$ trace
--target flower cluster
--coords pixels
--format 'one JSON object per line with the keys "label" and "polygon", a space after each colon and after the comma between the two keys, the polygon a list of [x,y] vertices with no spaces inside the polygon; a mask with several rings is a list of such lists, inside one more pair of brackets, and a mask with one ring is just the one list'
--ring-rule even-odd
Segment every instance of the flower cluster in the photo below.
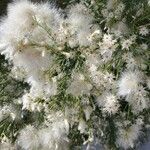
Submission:
{"label": "flower cluster", "polygon": [[[68,7],[65,12],[52,6],[48,3],[35,4],[26,0],[13,3],[9,5],[7,17],[2,20],[0,27],[0,53],[12,64],[11,75],[17,80],[25,82],[29,84],[31,89],[24,91],[23,95],[13,102],[13,105],[7,106],[3,106],[0,112],[0,121],[8,117],[15,122],[23,124],[24,129],[13,130],[13,134],[17,134],[14,146],[19,147],[25,150],[66,150],[86,143],[87,149],[95,139],[107,149],[116,148],[121,148],[126,149],[135,147],[140,136],[143,136],[144,129],[149,125],[149,121],[147,117],[150,108],[149,93],[150,88],[149,67],[148,37],[149,33],[149,24],[142,24],[141,26],[139,21],[144,13],[144,7],[150,7],[142,4],[141,12],[138,9],[133,17],[130,8],[128,14],[126,11],[128,4],[119,1],[109,0],[98,5],[96,1],[91,1],[87,0]],[[17,117],[17,110],[13,109],[14,105],[21,107],[21,112],[32,112],[34,119],[29,120],[30,124],[24,127],[23,117]],[[128,24],[129,19],[133,19],[133,27]],[[11,146],[10,141],[6,141],[6,145]],[[4,138],[8,137],[3,129]],[[27,118],[31,115],[26,115]],[[39,115],[38,118],[35,114]]]}

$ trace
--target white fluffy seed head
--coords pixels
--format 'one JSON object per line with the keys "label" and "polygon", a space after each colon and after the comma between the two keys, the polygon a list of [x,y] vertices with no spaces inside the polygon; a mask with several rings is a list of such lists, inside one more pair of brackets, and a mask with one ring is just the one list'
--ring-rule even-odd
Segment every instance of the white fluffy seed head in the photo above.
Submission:
{"label": "white fluffy seed head", "polygon": [[118,80],[118,85],[119,89],[118,90],[118,94],[121,96],[126,96],[130,94],[132,93],[130,92],[135,92],[137,89],[140,82],[142,82],[142,81],[141,77],[142,79],[140,72],[136,71],[127,71],[123,73],[119,81]]}
{"label": "white fluffy seed head", "polygon": [[122,128],[124,127],[119,127],[117,135],[118,135],[116,142],[116,144],[120,147],[125,148],[123,149],[133,148],[135,144],[135,143],[141,134],[142,132],[141,133],[142,124],[140,124],[138,123],[140,122],[136,123],[130,126],[131,127]]}
{"label": "white fluffy seed head", "polygon": [[97,98],[97,105],[101,108],[103,113],[109,114],[109,115],[117,113],[117,112],[119,108],[119,104],[117,100],[117,98],[114,94],[110,93],[108,93],[104,92],[102,95]]}
{"label": "white fluffy seed head", "polygon": [[38,149],[39,147],[39,143],[40,145],[38,136],[37,134],[37,130],[32,126],[30,125],[28,126],[20,132],[20,134],[18,138],[18,143],[23,149],[27,150],[31,149],[30,150]]}

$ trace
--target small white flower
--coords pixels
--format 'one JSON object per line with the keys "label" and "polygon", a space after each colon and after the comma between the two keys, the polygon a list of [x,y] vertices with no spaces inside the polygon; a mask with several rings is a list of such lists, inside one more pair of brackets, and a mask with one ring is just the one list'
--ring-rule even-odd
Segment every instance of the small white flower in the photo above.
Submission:
{"label": "small white flower", "polygon": [[149,34],[149,30],[145,27],[141,27],[139,33],[144,36],[147,36],[145,35]]}
{"label": "small white flower", "polygon": [[111,114],[109,115],[114,114],[118,111],[119,107],[119,104],[117,100],[117,97],[114,95],[110,93],[103,93],[102,95],[97,98],[97,103],[99,107],[101,107],[103,112],[106,113]]}
{"label": "small white flower", "polygon": [[129,39],[125,40],[122,42],[122,49],[127,49],[128,51],[130,47],[133,43],[131,42],[133,41]]}
{"label": "small white flower", "polygon": [[148,45],[144,43],[140,45],[143,50],[147,50],[148,49]]}
{"label": "small white flower", "polygon": [[117,40],[113,39],[113,36],[110,34],[104,34],[102,42],[99,42],[100,52],[101,56],[102,55],[104,63],[105,62],[106,62],[110,60],[114,51],[116,50],[117,44],[116,45]]}
{"label": "small white flower", "polygon": [[69,12],[68,19],[69,20],[67,20],[70,25],[71,25],[72,31],[76,31],[86,28],[84,27],[89,27],[93,20],[93,18],[91,14],[89,13],[87,9],[83,4],[79,3],[80,4],[77,4],[72,7],[71,8]]}

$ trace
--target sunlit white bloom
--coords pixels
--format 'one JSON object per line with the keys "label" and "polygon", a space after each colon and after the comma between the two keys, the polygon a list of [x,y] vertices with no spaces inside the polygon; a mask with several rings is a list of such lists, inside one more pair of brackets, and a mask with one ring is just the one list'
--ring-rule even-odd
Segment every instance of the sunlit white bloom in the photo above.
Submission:
{"label": "sunlit white bloom", "polygon": [[92,66],[89,68],[90,76],[90,77],[92,81],[95,86],[102,90],[106,90],[108,91],[112,89],[115,89],[116,87],[116,83],[114,79],[115,79],[114,75],[112,73],[104,72],[103,72],[99,70],[97,70],[96,66],[92,65],[94,66]]}
{"label": "sunlit white bloom", "polygon": [[51,127],[41,129],[38,133],[40,141],[42,148],[42,149],[47,150],[59,150],[63,149],[67,150],[69,145],[67,144],[69,144],[69,140],[67,136],[69,132],[69,125],[67,121],[68,120],[60,121],[59,121],[52,123],[53,124],[49,126]]}
{"label": "sunlit white bloom", "polygon": [[145,27],[141,27],[139,33],[144,36],[147,36],[145,35],[149,34],[149,30]]}
{"label": "sunlit white bloom", "polygon": [[[90,77],[92,80],[92,81],[95,85],[95,86],[99,87],[102,86],[103,86],[104,80],[103,81],[104,77],[103,79],[104,76],[102,72],[100,71],[95,70],[97,69],[94,65],[94,71],[93,68],[90,68],[90,73],[91,71]],[[101,88],[102,88],[103,87],[101,87]]]}
{"label": "sunlit white bloom", "polygon": [[36,25],[33,18],[35,15],[37,9],[36,5],[35,5],[29,1],[26,0],[24,1],[15,2],[9,5],[8,10],[8,20],[7,25],[8,25],[5,30],[11,33],[16,32],[16,34],[18,29],[18,32],[23,32],[25,33],[27,31],[31,31],[35,26]]}
{"label": "sunlit white bloom", "polygon": [[[46,52],[45,45],[49,44],[50,45],[53,43],[49,37],[49,34],[41,26],[37,25],[38,23],[43,24],[44,20],[48,26],[53,25],[58,29],[58,24],[60,17],[59,12],[55,9],[51,7],[48,3],[44,4],[37,5],[32,3],[28,1],[18,1],[20,2],[13,3],[9,6],[8,11],[8,17],[4,21],[1,27],[2,31],[3,38],[1,39],[2,45],[6,45],[2,47],[2,54],[5,54],[7,58],[9,58],[13,63],[14,69],[17,68],[16,78],[21,77],[27,82],[31,85],[30,95],[30,99],[24,96],[22,99],[23,103],[23,109],[27,108],[33,111],[36,106],[34,102],[33,104],[33,99],[40,97],[44,98],[56,94],[57,88],[56,79],[51,81],[48,79],[44,78],[44,72],[49,68],[52,63],[52,59],[50,55]],[[47,13],[46,10],[50,10]]]}
{"label": "sunlit white bloom", "polygon": [[136,92],[132,93],[131,94],[127,96],[125,100],[129,102],[129,103],[132,107],[132,112],[136,114],[142,111],[144,111],[142,110],[148,108],[148,104],[149,98],[148,100],[147,91],[142,87],[144,86],[138,86],[136,90]]}
{"label": "sunlit white bloom", "polygon": [[109,48],[113,46],[117,41],[113,39],[113,36],[109,34],[104,34],[103,38],[103,42],[108,45],[106,46]]}
{"label": "sunlit white bloom", "polygon": [[19,67],[23,67],[27,73],[31,75],[32,76],[39,75],[36,73],[40,73],[40,71],[41,71],[48,68],[49,66],[52,61],[49,55],[47,53],[47,56],[43,58],[41,55],[41,51],[40,53],[37,49],[28,48],[30,49],[26,49],[22,54],[22,52],[18,53],[15,54],[14,57],[13,61],[15,66]]}
{"label": "sunlit white bloom", "polygon": [[114,38],[113,40],[113,36],[109,34],[104,34],[102,42],[99,43],[100,50],[100,54],[102,55],[104,63],[105,62],[106,62],[111,59],[112,55],[115,50],[117,46],[116,43],[117,42]]}
{"label": "sunlit white bloom", "polygon": [[93,18],[86,7],[83,5],[79,3],[79,4],[76,5],[72,7],[71,8],[69,12],[68,19],[69,24],[71,25],[72,31],[76,31],[86,28],[84,27],[89,27],[92,22]]}
{"label": "sunlit white bloom", "polygon": [[90,35],[92,31],[91,29],[91,25],[93,20],[93,18],[89,11],[88,10],[85,6],[81,4],[77,4],[77,5],[72,6],[70,10],[68,15],[67,22],[69,25],[69,32],[72,38],[72,40],[69,40],[69,45],[71,45],[71,47],[72,47],[76,46],[77,42],[80,46],[89,46],[90,44],[89,40],[88,39],[88,38]]}
{"label": "sunlit white bloom", "polygon": [[127,49],[128,51],[130,47],[133,43],[132,40],[128,39],[126,41],[125,39],[122,43],[122,49]]}
{"label": "sunlit white bloom", "polygon": [[138,138],[141,134],[142,124],[136,123],[134,124],[129,127],[122,128],[122,127],[119,128],[117,134],[118,136],[117,137],[116,144],[120,147],[125,148],[123,149],[133,148],[135,145],[135,143]]}
{"label": "sunlit white bloom", "polygon": [[139,84],[141,81],[141,74],[137,71],[127,71],[123,73],[119,81],[118,82],[118,88],[119,86],[118,93],[119,95],[124,96],[128,95],[132,92],[136,92],[137,89]]}
{"label": "sunlit white bloom", "polygon": [[53,95],[56,95],[57,91],[57,86],[56,79],[52,78],[53,80],[49,82],[45,83],[41,83],[33,81],[29,81],[28,79],[28,83],[32,82],[30,92],[23,95],[24,96],[20,99],[22,99],[22,103],[23,105],[22,109],[27,109],[31,111],[38,110],[36,109],[41,110],[41,108],[42,108],[40,103],[35,103],[35,100],[39,98],[47,100],[46,99]]}
{"label": "sunlit white bloom", "polygon": [[18,1],[20,2],[15,2],[9,5],[8,10],[8,17],[6,17],[1,25],[1,34],[3,35],[0,42],[6,45],[6,48],[1,52],[7,56],[7,59],[12,59],[14,53],[25,47],[26,44],[23,41],[24,39],[28,34],[30,32],[34,29],[36,25],[34,22],[33,16],[35,15],[36,7],[35,5],[28,1]]}
{"label": "sunlit white bloom", "polygon": [[26,109],[34,111],[36,107],[36,106],[31,97],[29,93],[25,94],[24,94],[22,98],[22,101],[23,105],[22,109]]}
{"label": "sunlit white bloom", "polygon": [[139,116],[141,117],[137,118],[136,123],[138,125],[143,125],[144,124],[143,120],[143,116]]}
{"label": "sunlit white bloom", "polygon": [[19,136],[18,139],[18,143],[23,149],[27,150],[31,149],[30,150],[38,149],[40,145],[39,140],[38,134],[37,133],[37,129],[36,129],[32,126],[30,125],[28,126],[21,131]]}
{"label": "sunlit white bloom", "polygon": [[35,16],[37,20],[40,24],[45,26],[45,25],[49,28],[51,28],[51,30],[56,31],[59,27],[60,22],[62,21],[60,12],[55,8],[53,7],[48,3],[42,3],[44,4],[39,4],[38,7],[38,9],[36,13],[36,16]]}
{"label": "sunlit white bloom", "polygon": [[98,106],[101,108],[104,113],[107,113],[111,115],[111,114],[115,114],[118,110],[119,108],[119,104],[117,100],[117,97],[114,95],[110,93],[103,93],[102,95],[98,97],[96,101],[97,101]]}

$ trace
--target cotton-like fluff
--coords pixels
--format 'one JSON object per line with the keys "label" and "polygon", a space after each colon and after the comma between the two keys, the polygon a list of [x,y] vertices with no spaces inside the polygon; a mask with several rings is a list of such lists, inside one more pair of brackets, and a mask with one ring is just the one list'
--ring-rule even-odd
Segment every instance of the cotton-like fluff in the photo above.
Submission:
{"label": "cotton-like fluff", "polygon": [[5,49],[2,49],[2,53],[6,55],[11,59],[10,57],[14,57],[12,55],[19,49],[20,43],[28,33],[32,32],[36,26],[33,16],[35,16],[36,9],[37,9],[36,5],[35,5],[30,2],[25,0],[25,1],[14,2],[8,6],[8,14],[6,18],[4,18],[0,27],[1,28],[1,32],[0,43],[4,45],[5,45]]}
{"label": "cotton-like fluff", "polygon": [[39,73],[42,73],[39,71],[43,71],[47,69],[48,69],[49,65],[51,64],[52,60],[49,54],[48,53],[46,57],[42,57],[41,52],[40,53],[39,48],[35,48],[35,49],[31,47],[30,49],[30,47],[26,49],[24,50],[26,51],[22,52],[16,53],[13,60],[14,66],[17,66],[21,68],[24,68],[27,73],[30,76],[31,75],[35,77],[36,75],[37,77]]}
{"label": "cotton-like fluff", "polygon": [[89,26],[92,22],[93,21],[93,17],[91,15],[89,11],[83,4],[79,3],[80,4],[77,4],[71,7],[71,9],[69,11],[68,19],[68,23],[70,23],[72,30],[76,31],[80,29],[84,29],[84,28]]}
{"label": "cotton-like fluff", "polygon": [[89,46],[90,43],[88,39],[88,35],[89,37],[91,33],[91,29],[90,29],[92,24],[93,18],[93,17],[88,10],[83,4],[80,3],[76,5],[71,7],[67,20],[67,22],[69,25],[70,34],[73,35],[75,35],[75,39],[78,41],[80,46]]}
{"label": "cotton-like fluff", "polygon": [[9,34],[13,33],[17,35],[20,34],[24,34],[24,33],[32,31],[35,26],[34,18],[37,8],[37,6],[29,1],[26,0],[22,1],[14,2],[8,5],[8,16],[5,21],[4,19],[4,25],[5,33]]}
{"label": "cotton-like fluff", "polygon": [[117,112],[119,108],[119,104],[117,100],[117,98],[114,94],[108,93],[103,93],[102,95],[98,97],[96,101],[98,106],[102,109],[103,113],[109,114],[109,115],[117,113]]}
{"label": "cotton-like fluff", "polygon": [[[1,27],[2,33],[1,43],[2,47],[1,54],[5,54],[6,58],[10,59],[13,63],[14,67],[20,68],[20,70],[24,70],[25,74],[24,78],[31,86],[32,90],[32,95],[37,92],[41,93],[42,91],[47,96],[53,95],[56,91],[56,82],[54,81],[51,82],[44,78],[44,73],[52,64],[52,58],[45,47],[45,46],[54,44],[49,36],[51,36],[47,32],[47,24],[51,28],[56,20],[57,27],[58,27],[60,16],[56,9],[52,8],[47,4],[41,4],[37,5],[32,3],[28,1],[18,1],[20,2],[13,3],[9,6],[8,11],[8,17],[4,21]],[[45,10],[50,10],[46,13]],[[34,25],[33,28],[29,25]],[[45,20],[44,26],[42,26]],[[34,88],[35,92],[33,92]]]}
{"label": "cotton-like fluff", "polygon": [[67,90],[67,93],[71,94],[75,96],[79,96],[85,94],[89,94],[91,89],[92,89],[92,85],[87,81],[86,80],[84,75],[79,73],[80,74],[76,73],[73,75],[73,80],[69,86]]}
{"label": "cotton-like fluff", "polygon": [[[26,93],[26,95],[25,93],[21,99],[22,103],[22,109],[24,110],[25,109],[31,111],[36,111],[34,110],[39,111],[43,108],[43,104],[41,107],[41,103],[37,103],[35,100],[39,98],[43,98],[43,94],[42,97],[39,92],[38,95],[32,95],[32,93]],[[40,97],[37,96],[40,95]]]}
{"label": "cotton-like fluff", "polygon": [[142,34],[140,35],[145,36],[149,34],[149,29],[146,27],[144,26],[140,28],[139,34]]}
{"label": "cotton-like fluff", "polygon": [[[30,84],[32,89],[31,89],[35,96],[35,93],[38,95],[39,94],[42,92],[44,92],[45,96],[48,96],[55,95],[57,89],[56,80],[52,80],[52,81],[49,80],[44,78],[44,71],[45,71],[50,67],[52,63],[52,59],[50,55],[48,54],[44,57],[41,56],[41,52],[38,51],[38,49],[32,50],[34,49],[25,49],[27,50],[23,53],[17,53],[14,55],[14,59],[13,62],[15,66],[22,68],[26,71],[26,76],[25,80]],[[35,92],[33,92],[34,90]]]}
{"label": "cotton-like fluff", "polygon": [[114,40],[113,37],[111,34],[104,34],[102,42],[99,42],[99,47],[100,49],[99,50],[103,60],[105,62],[109,61],[112,57],[112,55],[116,48],[117,47],[116,42],[117,42],[115,38]]}
{"label": "cotton-like fluff", "polygon": [[49,28],[54,31],[57,31],[58,28],[60,23],[62,20],[61,15],[58,9],[57,9],[51,5],[47,2],[48,3],[42,3],[37,6],[38,8],[37,12],[36,13],[36,18],[39,23],[39,24],[43,25],[44,28],[46,26],[48,28]]}
{"label": "cotton-like fluff", "polygon": [[52,80],[48,82],[48,80],[46,83],[42,81],[37,81],[33,79],[28,80],[28,83],[32,82],[31,83],[31,85],[30,92],[23,95],[23,97],[21,98],[23,106],[22,109],[27,109],[31,111],[37,110],[41,110],[41,104],[35,103],[35,100],[39,98],[47,100],[50,96],[56,95],[57,91],[57,83],[55,78],[52,78]]}
{"label": "cotton-like fluff", "polygon": [[120,147],[124,148],[125,150],[129,148],[134,148],[136,140],[137,140],[142,133],[142,124],[143,124],[141,120],[140,123],[138,119],[135,124],[128,126],[126,125],[127,126],[122,126],[118,127],[117,137],[116,144]]}
{"label": "cotton-like fluff", "polygon": [[142,82],[142,77],[140,72],[138,71],[124,71],[122,75],[118,82],[118,88],[119,86],[118,93],[120,96],[126,96],[132,93],[132,92],[136,92],[139,84]]}
{"label": "cotton-like fluff", "polygon": [[49,128],[44,128],[40,130],[39,131],[38,136],[39,134],[41,145],[43,150],[62,150],[66,149],[65,150],[69,149],[68,144],[69,144],[69,140],[67,136],[68,136],[69,130],[69,125],[67,121],[68,120],[56,120],[58,121],[51,123],[53,124],[48,127]]}
{"label": "cotton-like fluff", "polygon": [[34,126],[28,125],[27,127],[22,130],[21,131],[17,141],[18,141],[18,145],[20,146],[25,150],[32,150],[39,149],[40,144],[38,134],[37,135],[38,130],[33,127]]}
{"label": "cotton-like fluff", "polygon": [[127,96],[125,100],[132,106],[132,112],[136,114],[142,111],[147,108],[148,108],[149,104],[148,92],[146,91],[144,87],[140,85],[139,87],[138,85],[136,92],[134,92]]}

